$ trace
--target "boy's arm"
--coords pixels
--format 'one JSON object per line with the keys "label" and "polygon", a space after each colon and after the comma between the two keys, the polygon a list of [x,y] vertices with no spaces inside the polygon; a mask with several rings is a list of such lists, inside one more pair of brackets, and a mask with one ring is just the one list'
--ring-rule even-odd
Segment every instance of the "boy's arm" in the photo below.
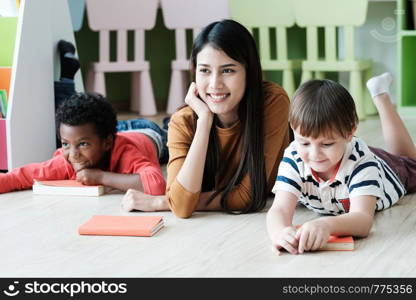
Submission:
{"label": "boy's arm", "polygon": [[344,215],[323,217],[313,220],[302,225],[296,235],[299,240],[299,253],[310,250],[317,250],[325,244],[329,237],[329,235],[349,235],[361,237],[365,237],[369,234],[373,221],[376,203],[377,200],[375,196],[361,195],[350,199],[350,211]]}
{"label": "boy's arm", "polygon": [[134,137],[135,143],[127,140],[119,140],[115,145],[112,151],[110,166],[106,171],[102,170],[85,168],[77,172],[77,179],[85,184],[100,184],[124,191],[131,189],[138,190],[148,195],[161,195],[165,194],[166,186],[166,182],[163,176],[154,146],[149,138],[142,134],[137,134]]}
{"label": "boy's arm", "polygon": [[376,204],[377,200],[375,196],[362,195],[354,198],[350,199],[350,210],[348,213],[338,216],[334,218],[328,217],[327,218],[328,225],[330,229],[330,234],[335,235],[350,235],[360,237],[366,237],[369,233],[373,223],[374,216]]}
{"label": "boy's arm", "polygon": [[272,243],[273,250],[280,254],[279,249],[283,248],[293,254],[297,254],[297,241],[295,237],[296,230],[292,226],[292,222],[297,200],[297,196],[290,192],[279,190],[276,191],[274,202],[272,206],[268,211],[266,220],[267,224],[267,230]]}
{"label": "boy's arm", "polygon": [[98,169],[81,169],[77,174],[77,180],[87,185],[93,185],[100,184],[106,186],[123,191],[127,191],[129,189],[134,189],[139,191],[144,192],[144,188],[139,174],[123,174],[105,171]]}
{"label": "boy's arm", "polygon": [[19,190],[31,189],[34,180],[55,180],[68,179],[74,177],[74,171],[72,168],[61,155],[57,155],[45,162],[28,164],[14,169],[7,173],[0,174],[0,193],[4,193]]}

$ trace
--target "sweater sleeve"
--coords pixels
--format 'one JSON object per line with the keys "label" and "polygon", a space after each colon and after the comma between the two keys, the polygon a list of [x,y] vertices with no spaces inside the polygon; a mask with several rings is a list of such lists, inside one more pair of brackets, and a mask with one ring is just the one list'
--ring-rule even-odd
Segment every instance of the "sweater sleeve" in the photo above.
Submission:
{"label": "sweater sleeve", "polygon": [[136,133],[136,139],[140,141],[140,147],[127,141],[124,144],[123,142],[117,143],[116,149],[113,150],[112,160],[114,165],[109,168],[111,172],[126,174],[138,174],[142,183],[144,189],[144,193],[151,195],[165,195],[166,182],[163,176],[158,160],[157,156],[149,139],[142,134]]}
{"label": "sweater sleeve", "polygon": [[58,155],[47,161],[40,163],[34,163],[23,166],[4,174],[0,174],[0,193],[4,193],[19,190],[31,189],[34,180],[53,180],[70,179],[75,174],[72,168],[62,156]]}
{"label": "sweater sleeve", "polygon": [[137,156],[135,160],[130,160],[130,164],[131,172],[126,172],[133,174],[138,174],[143,185],[144,193],[151,195],[164,195],[166,187],[166,182],[161,171],[160,165],[158,165],[142,156],[143,157],[137,158]]}
{"label": "sweater sleeve", "polygon": [[144,190],[144,193],[151,195],[164,195],[165,193],[166,186],[166,182],[164,178],[162,172],[161,174],[160,169],[161,168],[157,169],[153,166],[152,167],[143,169],[139,172],[140,178],[142,182]]}
{"label": "sweater sleeve", "polygon": [[170,208],[178,217],[189,217],[196,208],[200,197],[200,192],[192,193],[186,190],[176,179],[177,175],[182,167],[188,152],[194,136],[193,124],[188,124],[185,120],[183,109],[172,116],[169,125],[168,135],[169,161],[167,167],[167,185],[166,194]]}
{"label": "sweater sleeve", "polygon": [[[267,187],[267,192],[271,191],[276,177],[279,164],[283,156],[284,151],[289,142],[288,125],[289,100],[285,91],[278,85],[271,83],[265,82],[265,111],[264,122],[265,138],[264,147],[265,163]],[[243,179],[240,184],[236,186],[230,193],[228,197],[228,205],[231,210],[242,210],[249,205],[251,198],[251,185],[249,175],[246,175]]]}

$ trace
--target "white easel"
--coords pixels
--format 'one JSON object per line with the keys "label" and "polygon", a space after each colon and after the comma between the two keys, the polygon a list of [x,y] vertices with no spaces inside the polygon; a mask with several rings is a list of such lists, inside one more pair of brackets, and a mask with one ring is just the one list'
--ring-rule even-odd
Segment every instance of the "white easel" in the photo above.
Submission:
{"label": "white easel", "polygon": [[[72,25],[67,0],[22,0],[20,6],[16,41],[14,53],[10,90],[9,105],[6,121],[7,148],[8,170],[30,163],[43,161],[50,159],[55,149],[54,92],[54,80],[59,79],[59,60],[56,45],[59,40],[63,39],[71,42],[75,45]],[[75,77],[76,91],[84,91],[80,70]]]}

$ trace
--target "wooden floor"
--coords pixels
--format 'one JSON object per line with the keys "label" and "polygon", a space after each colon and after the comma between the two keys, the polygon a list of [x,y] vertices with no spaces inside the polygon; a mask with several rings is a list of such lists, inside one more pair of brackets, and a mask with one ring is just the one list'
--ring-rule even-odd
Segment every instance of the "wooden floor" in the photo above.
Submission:
{"label": "wooden floor", "polygon": [[[416,239],[416,194],[406,196],[394,207],[376,215],[374,225],[368,238],[356,240],[356,250],[348,252],[319,252],[296,255],[285,254],[278,256],[271,252],[265,225],[266,211],[247,215],[233,216],[218,212],[206,212],[196,213],[189,219],[178,219],[171,212],[153,213],[124,213],[120,208],[121,193],[89,198],[46,196],[33,196],[31,190],[0,195],[0,241],[0,277],[7,277],[416,277],[415,243]],[[77,232],[78,227],[95,214],[120,215],[163,215],[167,226],[151,238],[131,237],[80,236]],[[378,118],[373,118],[360,124],[358,135],[364,138],[370,145],[383,146]],[[298,206],[293,223],[302,223],[319,215]],[[412,135],[416,141],[416,119],[405,120]]]}

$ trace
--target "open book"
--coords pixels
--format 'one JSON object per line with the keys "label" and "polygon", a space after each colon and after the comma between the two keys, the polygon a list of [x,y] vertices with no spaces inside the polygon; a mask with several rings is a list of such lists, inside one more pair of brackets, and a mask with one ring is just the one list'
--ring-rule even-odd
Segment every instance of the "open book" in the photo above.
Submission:
{"label": "open book", "polygon": [[32,187],[34,194],[45,195],[59,195],[82,196],[99,196],[105,193],[104,186],[100,185],[95,185],[91,186],[82,184],[82,183],[75,180],[61,180],[39,181],[35,181]]}
{"label": "open book", "polygon": [[78,231],[80,235],[99,235],[122,236],[140,236],[151,237],[164,226],[163,216],[119,216],[99,215],[95,215],[85,223],[79,227]]}

